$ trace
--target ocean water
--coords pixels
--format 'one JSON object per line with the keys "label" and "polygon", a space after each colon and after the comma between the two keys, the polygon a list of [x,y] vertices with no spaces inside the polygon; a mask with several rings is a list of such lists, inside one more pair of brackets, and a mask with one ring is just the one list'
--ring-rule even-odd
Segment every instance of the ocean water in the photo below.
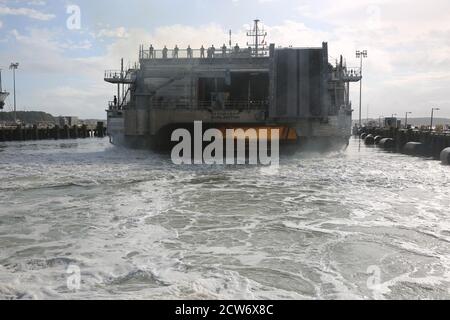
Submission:
{"label": "ocean water", "polygon": [[70,141],[46,141],[0,144],[0,299],[450,299],[450,169],[433,160],[406,156],[363,146],[354,138],[346,152],[324,154],[300,153],[283,157],[278,171],[256,166],[176,166],[165,156],[146,151],[134,151],[111,146],[105,138]]}

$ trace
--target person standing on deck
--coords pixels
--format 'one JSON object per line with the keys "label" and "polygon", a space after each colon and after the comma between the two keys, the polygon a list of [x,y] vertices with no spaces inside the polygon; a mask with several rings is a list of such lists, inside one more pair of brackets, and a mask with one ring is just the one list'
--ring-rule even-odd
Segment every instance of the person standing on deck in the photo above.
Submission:
{"label": "person standing on deck", "polygon": [[211,58],[214,58],[215,54],[215,50],[216,50],[214,46],[215,45],[212,45],[211,50]]}
{"label": "person standing on deck", "polygon": [[223,44],[222,51],[222,55],[225,57],[227,53],[227,48],[225,44]]}
{"label": "person standing on deck", "polygon": [[188,45],[187,52],[187,57],[188,59],[192,59],[193,58],[193,54],[192,49],[190,46],[191,45]]}
{"label": "person standing on deck", "polygon": [[175,45],[175,47],[173,51],[173,57],[174,59],[178,59],[178,57],[179,49],[177,45]]}
{"label": "person standing on deck", "polygon": [[164,48],[162,51],[163,59],[167,59],[168,51],[167,47],[165,45]]}
{"label": "person standing on deck", "polygon": [[154,49],[152,45],[150,45],[149,52],[149,59],[153,59],[154,57]]}
{"label": "person standing on deck", "polygon": [[235,47],[234,46],[234,51],[235,53],[239,53],[240,49],[239,45],[237,43]]}
{"label": "person standing on deck", "polygon": [[202,45],[200,49],[200,56],[201,58],[205,58],[205,49],[203,45]]}

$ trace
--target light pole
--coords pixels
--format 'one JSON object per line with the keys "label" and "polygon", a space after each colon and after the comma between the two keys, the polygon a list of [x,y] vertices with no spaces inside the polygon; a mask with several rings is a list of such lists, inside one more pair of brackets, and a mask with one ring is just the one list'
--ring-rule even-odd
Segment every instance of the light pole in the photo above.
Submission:
{"label": "light pole", "polygon": [[405,117],[405,129],[408,129],[408,114],[412,114],[412,112],[406,112]]}
{"label": "light pole", "polygon": [[15,124],[17,124],[16,107],[16,87],[15,72],[18,68],[19,67],[19,63],[11,63],[10,68],[11,69],[13,70],[13,86],[14,108],[14,120]]}
{"label": "light pole", "polygon": [[434,111],[438,111],[441,109],[439,108],[432,108],[431,115],[431,123],[430,130],[432,133],[433,129],[433,123],[434,115]]}
{"label": "light pole", "polygon": [[359,114],[359,126],[362,127],[362,84],[363,64],[363,58],[367,58],[368,57],[368,53],[367,50],[362,50],[364,51],[357,50],[356,53],[356,58],[359,58],[360,60],[360,72],[361,76],[360,85],[360,95]]}

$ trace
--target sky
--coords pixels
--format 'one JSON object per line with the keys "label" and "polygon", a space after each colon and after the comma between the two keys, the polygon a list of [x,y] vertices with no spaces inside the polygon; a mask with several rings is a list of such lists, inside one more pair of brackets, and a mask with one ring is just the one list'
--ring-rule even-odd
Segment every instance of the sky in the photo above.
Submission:
{"label": "sky", "polygon": [[[124,58],[127,64],[137,62],[139,44],[152,44],[158,48],[190,45],[194,47],[215,45],[219,47],[228,40],[229,29],[233,31],[233,41],[245,46],[247,41],[245,31],[256,17],[262,21],[268,33],[268,42],[278,46],[319,47],[323,41],[328,42],[330,63],[343,54],[349,67],[359,67],[359,61],[355,56],[355,50],[368,50],[368,58],[364,60],[363,101],[363,118],[396,115],[403,118],[406,112],[413,112],[409,117],[430,117],[431,107],[439,107],[438,117],[450,117],[450,1],[446,0],[318,0],[312,1],[292,0],[96,0],[0,0],[0,62],[4,89],[12,93],[12,73],[8,66],[13,62],[19,62],[17,73],[17,109],[46,111],[54,115],[70,115],[85,118],[104,118],[107,104],[115,94],[115,87],[103,81],[104,70],[120,69],[120,58]],[[359,85],[352,84],[351,92],[354,109],[359,110]],[[6,111],[12,109],[13,101],[11,95],[7,101]],[[356,110],[354,118],[360,117]]]}

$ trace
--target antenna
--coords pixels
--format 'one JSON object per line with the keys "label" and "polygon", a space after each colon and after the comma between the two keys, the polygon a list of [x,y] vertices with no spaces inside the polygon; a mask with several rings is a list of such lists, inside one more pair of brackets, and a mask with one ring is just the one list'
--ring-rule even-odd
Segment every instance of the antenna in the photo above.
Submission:
{"label": "antenna", "polygon": [[3,92],[2,87],[2,78],[1,73],[2,69],[0,69],[0,93],[2,93]]}
{"label": "antenna", "polygon": [[[267,35],[267,34],[264,29],[265,28],[259,28],[259,24],[260,20],[256,19],[255,21],[254,19],[254,25],[253,30],[249,30],[247,33],[247,36],[252,38],[253,43],[247,44],[254,50],[254,54],[257,58],[260,54],[259,53],[259,47],[261,46],[263,47],[262,51],[265,51],[265,47],[267,44],[265,40]],[[260,42],[260,38],[263,38],[262,42]]]}

